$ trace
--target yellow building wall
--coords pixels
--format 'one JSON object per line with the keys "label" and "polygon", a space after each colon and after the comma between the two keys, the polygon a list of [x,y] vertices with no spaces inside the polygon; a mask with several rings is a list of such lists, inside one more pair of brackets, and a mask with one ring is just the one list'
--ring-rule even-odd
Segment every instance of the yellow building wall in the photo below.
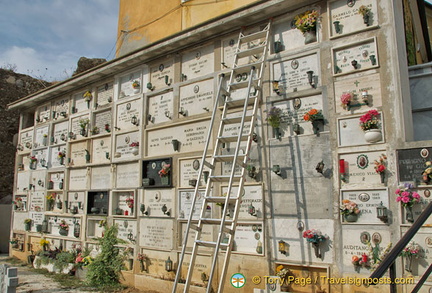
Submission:
{"label": "yellow building wall", "polygon": [[116,57],[122,56],[130,52],[190,28],[238,9],[243,8],[251,4],[261,2],[256,0],[190,0],[184,3],[179,0],[161,0],[157,1],[143,0],[120,0],[118,28],[118,39],[116,51]]}

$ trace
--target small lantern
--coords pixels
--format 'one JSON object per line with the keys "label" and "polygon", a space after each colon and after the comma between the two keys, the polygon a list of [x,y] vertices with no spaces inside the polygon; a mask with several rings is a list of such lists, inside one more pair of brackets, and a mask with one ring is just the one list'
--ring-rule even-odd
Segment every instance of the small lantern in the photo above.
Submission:
{"label": "small lantern", "polygon": [[179,144],[180,144],[179,140],[175,139],[173,139],[172,142],[173,147],[174,151],[179,151]]}
{"label": "small lantern", "polygon": [[382,205],[384,204],[381,202],[379,206],[376,207],[377,217],[378,218],[385,223],[389,222],[388,221],[388,211],[386,207]]}
{"label": "small lantern", "polygon": [[248,208],[248,213],[253,216],[257,216],[256,212],[256,208],[251,204],[253,203],[251,203]]}
{"label": "small lantern", "polygon": [[279,82],[279,81],[274,80],[273,82],[272,80],[273,90],[277,95],[280,95]]}
{"label": "small lantern", "polygon": [[316,87],[315,86],[314,81],[313,71],[308,71],[306,72],[308,76],[308,81],[312,88]]}
{"label": "small lantern", "polygon": [[369,105],[368,96],[369,96],[367,91],[362,91],[361,94],[362,95],[362,99],[365,105]]}
{"label": "small lantern", "polygon": [[285,241],[281,240],[280,239],[278,243],[279,251],[280,253],[286,255],[287,253],[287,243]]}
{"label": "small lantern", "polygon": [[279,165],[273,165],[272,170],[276,175],[281,175],[281,170]]}
{"label": "small lantern", "polygon": [[185,117],[186,115],[187,117],[187,110],[184,109],[184,107],[180,107],[179,111],[179,115],[180,114]]}
{"label": "small lantern", "polygon": [[167,272],[171,272],[172,271],[173,263],[171,259],[170,258],[169,256],[168,258],[165,262],[165,269]]}
{"label": "small lantern", "polygon": [[356,68],[357,70],[357,66],[358,62],[355,60],[353,60],[352,59],[351,64],[355,70]]}
{"label": "small lantern", "polygon": [[48,222],[45,218],[42,223],[42,233],[48,233]]}
{"label": "small lantern", "polygon": [[167,118],[170,119],[171,119],[171,116],[169,110],[166,110],[164,113]]}
{"label": "small lantern", "polygon": [[325,165],[323,162],[324,161],[321,161],[317,164],[316,168],[315,168],[318,173],[323,174],[323,170]]}
{"label": "small lantern", "polygon": [[161,209],[164,214],[168,216],[170,216],[170,212],[169,212],[167,207],[166,204],[164,204]]}
{"label": "small lantern", "polygon": [[147,89],[149,89],[151,91],[155,90],[154,89],[154,87],[150,81],[148,84],[147,82]]}

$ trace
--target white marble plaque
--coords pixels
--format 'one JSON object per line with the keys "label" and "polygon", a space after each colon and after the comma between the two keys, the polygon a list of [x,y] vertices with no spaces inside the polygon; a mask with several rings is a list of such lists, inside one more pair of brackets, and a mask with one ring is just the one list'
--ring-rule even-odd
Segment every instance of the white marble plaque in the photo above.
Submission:
{"label": "white marble plaque", "polygon": [[[412,271],[411,274],[415,276],[423,276],[431,262],[432,258],[432,232],[430,227],[423,227],[415,234],[411,241],[418,245],[420,250],[418,258],[413,257],[411,267]],[[402,236],[407,232],[407,227],[402,227]],[[404,266],[408,262],[404,256],[403,260]],[[428,277],[427,282],[432,281],[432,276]]]}
{"label": "white marble plaque", "polygon": [[86,168],[81,168],[83,169],[71,169],[69,172],[69,189],[72,190],[83,190],[87,188],[87,183],[89,175],[88,172],[90,171]]}
{"label": "white marble plaque", "polygon": [[[184,219],[182,220],[188,219],[189,216],[192,210],[192,202],[194,194],[194,189],[189,189],[191,190],[183,190],[179,191],[179,195],[178,208],[179,208],[178,215],[178,219],[180,220]],[[199,218],[201,211],[205,190],[199,190],[199,194],[198,195],[195,203],[195,207],[193,213],[193,219],[195,220],[199,219]],[[211,209],[209,209],[209,213],[208,218],[212,217],[211,216]]]}
{"label": "white marble plaque", "polygon": [[[381,156],[386,152],[364,152],[362,153],[353,153],[340,156],[340,159],[344,160],[345,172],[345,181],[341,181],[342,188],[347,188],[347,186],[360,188],[365,185],[366,181],[369,186],[382,186],[384,183],[381,182],[381,178],[380,174],[375,171],[375,161],[379,162]],[[384,174],[388,177],[389,175],[387,170]],[[384,164],[387,169],[387,159]]]}
{"label": "white marble plaque", "polygon": [[[118,135],[117,134],[115,142],[116,143],[115,148],[115,152],[113,158],[116,160],[135,158],[138,158],[138,156],[142,147],[141,146],[140,132],[132,132],[124,134]],[[138,146],[135,145],[138,143]]]}
{"label": "white marble plaque", "polygon": [[214,45],[208,45],[198,48],[194,49],[184,53],[182,57],[182,74],[186,75],[188,80],[212,73],[214,72]]}
{"label": "white marble plaque", "polygon": [[168,60],[162,61],[150,67],[150,83],[151,81],[153,87],[158,90],[164,87],[170,86],[173,83],[174,75],[173,60],[172,59]]}
{"label": "white marble plaque", "polygon": [[[240,206],[239,215],[239,219],[244,220],[255,220],[263,217],[263,204],[262,185],[244,185],[242,194],[242,198]],[[238,191],[238,187],[232,187],[231,197],[235,197]],[[227,188],[225,185],[222,189],[222,193],[225,195],[227,192]],[[229,209],[233,211],[234,206]]]}
{"label": "white marble plaque", "polygon": [[27,218],[29,218],[29,214],[27,213],[13,213],[13,218],[14,216],[12,223],[13,221],[13,230],[25,230],[24,221]]}
{"label": "white marble plaque", "polygon": [[33,171],[31,175],[31,181],[30,183],[34,185],[33,188],[33,190],[39,191],[41,190],[45,190],[46,188],[45,177],[46,179],[46,171]]}
{"label": "white marble plaque", "polygon": [[256,223],[254,224],[238,224],[236,230],[234,238],[235,243],[234,247],[234,251],[239,252],[249,253],[256,254],[260,254],[260,255],[264,254],[264,242],[265,244],[264,236],[263,223]]}
{"label": "white marble plaque", "polygon": [[[87,115],[82,115],[84,116],[77,117],[72,119],[70,127],[70,133],[71,131],[74,135],[77,140],[78,139],[83,138],[88,136],[90,131],[89,116]],[[83,134],[85,135],[83,137],[82,133]],[[84,132],[84,133],[81,132],[85,131]]]}
{"label": "white marble plaque", "polygon": [[[337,1],[333,1],[329,3],[330,11],[330,21],[331,33],[332,37],[349,34],[363,30],[369,28],[369,27],[378,25],[378,17],[376,1],[374,0],[350,1],[348,6],[347,1],[343,0],[339,0]],[[370,10],[367,20],[359,13],[359,9],[362,5],[366,7]],[[338,22],[339,29],[337,32],[335,22]]]}
{"label": "white marble plaque", "polygon": [[[102,237],[102,235],[104,231],[104,226],[102,225],[100,225],[100,221],[104,220],[102,218],[98,219],[100,218],[96,219],[88,219],[87,226],[87,237],[89,238]],[[97,248],[98,247],[94,246],[93,253],[94,254],[90,253],[93,257],[98,254]]]}
{"label": "white marble plaque", "polygon": [[334,75],[352,73],[360,70],[364,70],[378,67],[378,57],[376,45],[376,41],[373,37],[373,39],[368,39],[361,42],[356,43],[347,45],[342,47],[332,49],[333,55]]}
{"label": "white marble plaque", "polygon": [[122,130],[132,129],[136,129],[141,123],[141,119],[142,99],[138,99],[136,100],[128,101],[128,102],[117,105],[116,126]]}
{"label": "white marble plaque", "polygon": [[355,202],[360,210],[360,214],[358,216],[357,222],[353,223],[364,224],[384,224],[381,220],[377,218],[376,208],[382,202],[385,207],[389,208],[389,198],[387,189],[376,189],[372,190],[341,190],[341,202],[345,199]]}
{"label": "white marble plaque", "polygon": [[47,168],[48,164],[48,149],[45,148],[45,149],[34,150],[33,152],[33,156],[37,158],[37,168],[38,170],[42,169],[44,170]]}
{"label": "white marble plaque", "polygon": [[[74,218],[61,217],[55,216],[51,216],[47,218],[48,223],[51,228],[50,230],[52,235],[66,237],[73,237],[74,224],[73,222]],[[60,225],[63,221],[69,226],[68,230],[68,234],[64,236],[60,235],[59,231],[60,229]]]}
{"label": "white marble plaque", "polygon": [[[136,205],[138,204],[137,196],[135,196],[135,191],[126,190],[124,191],[113,191],[112,194],[112,214],[115,216],[135,216]],[[130,207],[127,201],[131,199],[134,203]],[[121,210],[121,214],[117,212],[116,208],[117,209]]]}
{"label": "white marble plaque", "polygon": [[51,120],[50,111],[50,104],[46,104],[39,107],[38,108],[35,117],[37,122],[45,122],[49,120]]}
{"label": "white marble plaque", "polygon": [[66,118],[69,113],[69,98],[65,98],[67,97],[60,99],[55,101],[53,104],[53,115],[55,118],[56,119],[61,119]]}
{"label": "white marble plaque", "polygon": [[135,71],[130,73],[129,73],[120,77],[120,83],[119,90],[120,90],[118,98],[120,99],[137,94],[132,85],[135,80],[139,80],[142,89],[141,78],[141,71]]}
{"label": "white marble plaque", "polygon": [[31,192],[30,195],[30,202],[29,211],[39,212],[47,210],[45,208],[45,193],[41,191],[37,191],[35,192]]}
{"label": "white marble plaque", "polygon": [[[318,58],[318,54],[312,54],[291,59],[278,63],[273,64],[272,68],[273,70],[273,80],[278,82],[279,94],[289,93],[313,88],[320,85],[320,72]],[[312,86],[310,83],[309,76],[311,76]]]}
{"label": "white marble plaque", "polygon": [[124,219],[120,220],[118,219],[114,219],[114,225],[118,225],[118,238],[119,238],[130,243],[135,243],[137,239],[137,224],[136,220],[130,220]]}
{"label": "white marble plaque", "polygon": [[149,125],[170,121],[178,113],[173,113],[173,107],[174,96],[172,91],[159,95],[153,96],[148,98],[148,111],[147,120]]}
{"label": "white marble plaque", "polygon": [[[55,173],[49,173],[48,178],[49,181],[52,181],[53,188],[50,188],[54,190],[59,190],[63,188],[60,188],[60,184],[64,184],[64,173],[62,172],[57,172]],[[48,187],[47,185],[47,189],[51,189]],[[63,187],[64,189],[64,186]]]}
{"label": "white marble plaque", "polygon": [[146,218],[144,219],[140,219],[140,232],[139,245],[141,246],[160,249],[163,250],[169,250],[173,249],[173,235],[174,237],[173,228],[173,221],[164,219],[150,219]]}
{"label": "white marble plaque", "polygon": [[[222,58],[221,57],[222,68],[232,68],[235,56],[235,52],[237,47],[238,41],[238,35],[232,35],[232,36],[223,40],[222,41],[222,46],[223,48],[221,52]],[[242,64],[237,64],[240,65],[247,63],[242,58]]]}
{"label": "white marble plaque", "polygon": [[[86,101],[85,100],[83,94],[84,96],[85,91],[78,93],[73,95],[73,105],[72,109],[73,113],[76,113],[85,111],[89,109],[89,108]],[[92,102],[93,101],[90,101],[90,106]]]}
{"label": "white marble plaque", "polygon": [[[336,108],[336,112],[339,114],[349,115],[353,113],[366,111],[373,107],[381,107],[382,103],[380,83],[380,74],[368,74],[368,75],[337,81],[335,83],[335,104],[340,106]],[[342,104],[341,99],[342,95],[348,93],[352,93],[352,98],[349,106]]]}
{"label": "white marble plaque", "polygon": [[112,154],[111,153],[111,137],[109,136],[110,137],[94,138],[92,142],[92,153],[91,151],[92,157],[92,163],[109,163]]}
{"label": "white marble plaque", "polygon": [[60,167],[64,167],[67,162],[68,158],[64,155],[66,155],[66,145],[58,145],[58,146],[50,148],[50,155],[49,166],[53,168]]}
{"label": "white marble plaque", "polygon": [[32,232],[36,232],[36,225],[41,225],[44,219],[44,213],[36,212],[29,212],[29,218],[33,221],[31,229]]}
{"label": "white marble plaque", "polygon": [[190,116],[209,112],[205,109],[213,109],[213,96],[214,94],[213,89],[214,83],[213,79],[203,81],[181,87],[180,88],[180,106],[179,111],[187,111],[184,116]]}
{"label": "white marble plaque", "polygon": [[[148,212],[148,216],[161,217],[171,217],[175,216],[175,210],[174,189],[159,189],[161,190],[153,189],[146,189],[144,195],[144,203],[146,207],[146,211]],[[167,210],[167,214],[163,214],[162,207],[166,206]]]}
{"label": "white marble plaque", "polygon": [[80,141],[82,142],[71,143],[70,146],[70,155],[69,157],[71,160],[70,164],[73,166],[81,166],[86,164],[86,150],[89,151],[87,141]]}
{"label": "white marble plaque", "polygon": [[16,191],[19,193],[21,193],[28,190],[29,189],[30,179],[30,172],[21,172],[17,173],[17,180]]}
{"label": "white marble plaque", "polygon": [[[192,272],[192,282],[195,282],[201,284],[204,282],[201,279],[202,273],[204,273],[208,276],[209,276],[211,268],[211,266],[212,256],[207,256],[197,255],[196,260],[195,258],[194,268]],[[185,254],[184,261],[183,260],[181,271],[182,269],[182,276],[185,278],[187,274],[188,270],[190,266],[190,254]]]}
{"label": "white marble plaque", "polygon": [[[359,123],[359,115],[358,117],[342,118],[338,120],[339,142],[339,147],[347,146],[362,145],[369,144],[364,137],[364,131],[360,128]],[[380,125],[381,123],[380,130],[384,129],[384,125],[382,124],[383,120],[381,118]],[[382,140],[379,142],[383,142],[385,137],[382,131]],[[381,114],[380,116],[382,116],[382,112]]]}
{"label": "white marble plaque", "polygon": [[102,112],[96,113],[94,115],[94,124],[92,129],[92,133],[93,135],[102,134],[108,133],[109,132],[105,129],[110,129],[111,131],[112,120],[111,122],[112,118],[111,111],[106,111]]}
{"label": "white marble plaque", "polygon": [[41,127],[36,129],[36,134],[34,146],[38,148],[48,146],[49,142],[48,131],[48,124],[47,126]]}
{"label": "white marble plaque", "polygon": [[98,87],[97,90],[97,109],[102,108],[111,105],[113,98],[114,93],[113,88],[113,83],[105,83],[107,84]]}
{"label": "white marble plaque", "polygon": [[85,208],[84,210],[85,202],[85,192],[70,192],[67,194],[67,198],[68,204],[67,202],[66,212],[74,214],[75,212],[78,214],[85,214]]}
{"label": "white marble plaque", "polygon": [[118,164],[116,170],[116,188],[130,188],[137,187],[141,186],[140,173],[140,164],[138,163],[131,163],[127,164]]}
{"label": "white marble plaque", "polygon": [[68,137],[68,121],[64,121],[64,122],[53,124],[53,134],[52,134],[54,142],[53,140],[54,145],[55,144],[61,144],[66,142]]}
{"label": "white marble plaque", "polygon": [[33,145],[33,129],[27,129],[29,130],[21,131],[20,134],[20,138],[19,142],[23,150],[24,151],[28,151],[32,149]]}
{"label": "white marble plaque", "polygon": [[[211,225],[204,225],[202,230],[200,239],[204,241],[214,241],[216,240],[214,236],[213,230]],[[188,247],[192,247],[195,239],[195,234],[193,230],[190,230],[186,246]],[[182,235],[181,239],[180,240],[182,244],[186,230],[187,223],[181,223],[181,227],[180,228],[181,230],[180,235]]]}
{"label": "white marble plaque", "polygon": [[[206,142],[209,122],[207,121],[196,122],[193,124],[188,124],[165,128],[147,132],[147,137],[148,145],[147,156],[153,156],[166,155],[174,153],[172,142],[176,138],[179,142],[179,153],[198,151],[202,150]],[[210,141],[209,147],[211,150],[212,144]]]}
{"label": "white marble plaque", "polygon": [[[201,158],[192,158],[194,159],[190,159],[180,160],[179,175],[180,181],[179,179],[180,186],[185,187],[191,187],[190,180],[197,180],[199,169],[201,165]],[[200,182],[198,182],[200,186],[205,184],[204,177],[203,175]],[[205,165],[203,171],[205,171],[209,172],[211,170],[207,167]]]}
{"label": "white marble plaque", "polygon": [[94,167],[92,168],[91,177],[91,189],[95,190],[102,189],[110,189],[111,185],[111,166],[105,166],[101,167]]}

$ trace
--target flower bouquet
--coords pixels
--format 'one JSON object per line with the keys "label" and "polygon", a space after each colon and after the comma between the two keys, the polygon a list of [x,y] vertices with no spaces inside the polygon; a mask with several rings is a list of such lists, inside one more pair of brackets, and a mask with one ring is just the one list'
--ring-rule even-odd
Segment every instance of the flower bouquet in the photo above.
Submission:
{"label": "flower bouquet", "polygon": [[139,260],[140,266],[140,271],[145,271],[145,263],[147,260],[147,255],[140,253],[138,253],[137,258],[138,262]]}
{"label": "flower bouquet", "polygon": [[385,176],[387,159],[386,155],[382,154],[379,158],[379,159],[374,161],[374,168],[377,173],[380,174],[381,179],[381,183],[384,183],[385,179]]}
{"label": "flower bouquet", "polygon": [[352,264],[355,266],[359,266],[368,267],[370,266],[369,262],[369,258],[368,254],[364,253],[360,256],[360,257],[356,255],[352,256]]}
{"label": "flower bouquet", "polygon": [[294,19],[294,23],[295,27],[303,33],[305,37],[305,44],[311,43],[316,41],[316,29],[318,17],[318,12],[315,10],[309,10],[297,15]]}
{"label": "flower bouquet", "polygon": [[132,87],[135,89],[139,89],[140,87],[140,82],[138,80],[134,80],[132,84]]}
{"label": "flower bouquet", "polygon": [[380,114],[377,110],[373,109],[371,110],[370,110],[365,114],[361,116],[359,120],[360,120],[359,125],[362,130],[365,131],[365,140],[368,142],[377,142],[381,140],[382,136],[381,131],[379,127],[379,118]]}
{"label": "flower bouquet", "polygon": [[353,99],[353,94],[350,92],[346,92],[348,93],[343,93],[340,98],[341,99],[342,107],[347,110],[349,111],[350,109],[350,105]]}
{"label": "flower bouquet", "polygon": [[360,214],[360,208],[359,210],[358,205],[354,202],[347,199],[343,199],[340,207],[340,211],[343,216],[344,216],[346,221],[349,222],[355,222],[357,219],[359,212]]}
{"label": "flower bouquet", "polygon": [[321,234],[323,233],[319,230],[314,229],[310,229],[303,232],[303,238],[304,238],[313,245],[315,252],[315,254],[317,258],[321,258],[321,254],[319,251],[319,244],[322,242],[326,241],[328,238],[328,236]]}
{"label": "flower bouquet", "polygon": [[283,265],[280,265],[276,267],[276,276],[277,276],[281,279],[285,280],[287,277],[287,276],[290,272],[290,270]]}
{"label": "flower bouquet", "polygon": [[280,138],[280,132],[279,128],[280,126],[282,113],[282,109],[281,109],[277,107],[270,107],[272,108],[268,111],[266,120],[273,129],[275,139],[276,138]]}
{"label": "flower bouquet", "polygon": [[412,207],[414,204],[419,203],[421,198],[419,194],[410,190],[411,189],[413,188],[413,185],[407,183],[402,186],[400,186],[397,190],[396,188],[395,194],[397,194],[396,202],[401,202],[402,206],[404,206],[406,210],[406,220],[409,222],[414,222]]}
{"label": "flower bouquet", "polygon": [[370,17],[371,13],[371,9],[364,5],[361,5],[359,8],[358,13],[363,16],[364,24],[366,24],[368,26],[370,25],[369,22]]}
{"label": "flower bouquet", "polygon": [[166,164],[162,166],[161,170],[158,171],[158,173],[161,179],[161,183],[164,185],[168,185],[169,183],[169,178],[168,176],[170,172],[170,164]]}
{"label": "flower bouquet", "polygon": [[131,209],[133,209],[134,203],[134,199],[131,197],[130,197],[126,199],[126,202],[127,206]]}
{"label": "flower bouquet", "polygon": [[427,161],[425,162],[426,168],[422,174],[422,178],[424,183],[429,184],[430,180],[432,177],[432,163],[431,161]]}
{"label": "flower bouquet", "polygon": [[319,130],[319,124],[323,124],[324,122],[324,117],[321,110],[319,110],[312,108],[314,109],[312,109],[305,113],[303,117],[304,121],[309,121],[312,123],[314,134],[317,134]]}
{"label": "flower bouquet", "polygon": [[59,225],[59,234],[63,236],[67,236],[68,234],[69,229],[69,225],[67,224],[65,220],[61,220],[60,224]]}
{"label": "flower bouquet", "polygon": [[419,258],[419,256],[421,248],[418,244],[415,244],[415,242],[410,242],[402,251],[399,255],[405,258],[405,270],[409,272],[412,272],[412,259],[415,258]]}

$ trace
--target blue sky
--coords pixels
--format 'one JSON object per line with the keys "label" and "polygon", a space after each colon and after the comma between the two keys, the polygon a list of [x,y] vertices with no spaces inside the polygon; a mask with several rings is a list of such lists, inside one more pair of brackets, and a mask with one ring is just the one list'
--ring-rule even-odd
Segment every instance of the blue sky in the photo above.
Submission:
{"label": "blue sky", "polygon": [[57,80],[63,80],[71,76],[76,67],[77,62],[80,57],[113,59],[115,52],[115,45],[117,34],[117,25],[119,0],[0,0],[0,67],[6,67],[10,65],[16,66],[16,72],[30,75],[50,81]]}

